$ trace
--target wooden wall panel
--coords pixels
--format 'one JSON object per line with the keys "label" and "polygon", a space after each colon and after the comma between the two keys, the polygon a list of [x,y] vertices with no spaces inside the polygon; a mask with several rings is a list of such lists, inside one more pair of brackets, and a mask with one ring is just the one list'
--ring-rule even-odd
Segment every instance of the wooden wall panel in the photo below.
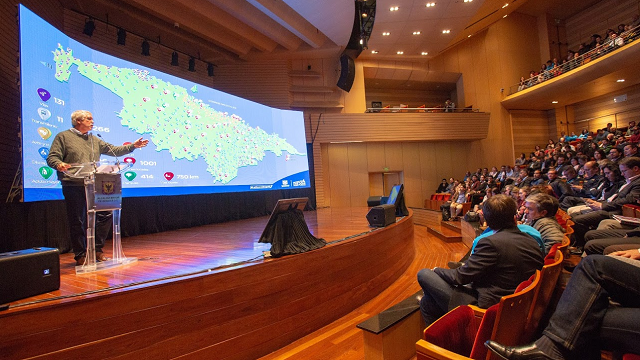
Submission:
{"label": "wooden wall panel", "polygon": [[402,144],[397,142],[393,142],[389,143],[385,143],[385,166],[389,168],[391,172],[400,171],[403,169],[403,165]]}
{"label": "wooden wall panel", "polygon": [[350,202],[351,206],[365,206],[367,198],[369,197],[369,177],[367,165],[367,147],[365,143],[350,143],[346,145],[348,149],[349,173],[349,180]]}
{"label": "wooden wall panel", "polygon": [[[619,91],[576,104],[574,107],[575,120],[577,129],[587,128],[592,131],[605,127],[608,122],[612,123],[614,127],[627,127],[629,121],[634,120],[638,123],[638,117],[640,114],[640,85],[635,85]],[[627,95],[627,101],[619,102],[614,102],[613,98],[622,95]]]}
{"label": "wooden wall panel", "polygon": [[366,143],[367,147],[367,154],[368,172],[382,172],[385,167],[386,162],[385,155],[385,144],[380,142],[376,142],[372,143]]}
{"label": "wooden wall panel", "polygon": [[351,205],[349,192],[350,192],[349,184],[350,182],[348,144],[331,144],[328,147],[329,179],[331,190],[331,206],[338,207],[350,207]]}
{"label": "wooden wall panel", "polygon": [[555,134],[552,135],[550,132],[548,116],[546,111],[525,111],[513,110],[510,112],[513,131],[514,150],[516,156],[524,152],[528,157],[530,152],[533,152],[536,145],[543,147],[547,142],[549,138],[555,138]]}
{"label": "wooden wall panel", "polygon": [[424,199],[422,184],[420,161],[420,143],[403,143],[402,146],[403,176],[405,191],[404,190],[407,205],[413,207],[422,207],[424,202],[419,200]]}
{"label": "wooden wall panel", "polygon": [[573,50],[577,50],[580,43],[590,43],[592,34],[599,34],[604,38],[606,30],[610,28],[616,30],[618,25],[622,23],[627,24],[632,23],[632,17],[640,12],[640,1],[636,0],[603,0],[571,17],[566,20],[566,25],[568,48]]}

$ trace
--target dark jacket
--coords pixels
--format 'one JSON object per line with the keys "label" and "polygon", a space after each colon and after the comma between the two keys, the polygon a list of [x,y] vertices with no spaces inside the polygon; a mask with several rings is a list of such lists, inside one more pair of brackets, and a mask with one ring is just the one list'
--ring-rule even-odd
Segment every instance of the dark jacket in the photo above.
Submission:
{"label": "dark jacket", "polygon": [[617,195],[612,202],[606,201],[602,202],[602,210],[610,212],[621,212],[623,204],[634,204],[639,197],[640,199],[640,176],[639,178],[634,179],[630,184],[619,190]]}
{"label": "dark jacket", "polygon": [[516,226],[512,228],[503,229],[492,235],[482,239],[477,243],[475,251],[461,268],[454,269],[445,269],[439,268],[433,269],[443,280],[452,285],[462,285],[471,284],[472,288],[478,292],[478,307],[487,308],[499,302],[502,296],[512,294],[520,283],[528,278],[543,266],[544,260],[537,241],[528,235],[521,232]]}

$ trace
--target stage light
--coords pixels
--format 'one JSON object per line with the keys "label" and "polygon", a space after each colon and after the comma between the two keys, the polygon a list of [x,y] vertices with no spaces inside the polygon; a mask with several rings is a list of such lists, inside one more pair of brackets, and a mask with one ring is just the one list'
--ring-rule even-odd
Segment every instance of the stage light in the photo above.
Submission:
{"label": "stage light", "polygon": [[85,21],[85,23],[83,31],[84,34],[89,36],[90,37],[92,36],[95,29],[95,24],[93,20],[94,19],[89,18],[89,19]]}
{"label": "stage light", "polygon": [[171,59],[171,65],[174,66],[179,66],[178,58],[178,54],[175,50],[172,54]]}
{"label": "stage light", "polygon": [[189,59],[188,70],[191,72],[195,72],[195,59],[196,58],[192,57]]}
{"label": "stage light", "polygon": [[213,75],[214,77],[214,65],[210,63],[208,63],[207,68],[207,72],[208,76],[212,77]]}
{"label": "stage light", "polygon": [[146,39],[142,42],[141,48],[142,46],[142,50],[141,54],[144,56],[150,56],[150,46]]}
{"label": "stage light", "polygon": [[118,28],[117,33],[117,44],[120,45],[125,45],[126,41],[126,30],[122,29],[123,28]]}

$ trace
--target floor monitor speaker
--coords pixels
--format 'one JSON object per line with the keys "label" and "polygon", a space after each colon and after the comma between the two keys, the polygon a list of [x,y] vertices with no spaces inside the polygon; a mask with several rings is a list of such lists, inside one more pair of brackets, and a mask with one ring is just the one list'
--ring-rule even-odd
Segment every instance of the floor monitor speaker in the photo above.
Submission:
{"label": "floor monitor speaker", "polygon": [[385,227],[391,224],[395,223],[396,218],[395,213],[395,205],[391,204],[386,204],[372,207],[366,216],[370,226],[377,227]]}

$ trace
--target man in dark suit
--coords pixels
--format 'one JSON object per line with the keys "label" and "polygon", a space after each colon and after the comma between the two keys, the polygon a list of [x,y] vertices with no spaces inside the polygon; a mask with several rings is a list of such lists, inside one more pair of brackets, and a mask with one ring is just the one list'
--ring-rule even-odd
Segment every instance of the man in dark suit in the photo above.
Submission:
{"label": "man in dark suit", "polygon": [[573,192],[569,184],[564,181],[558,177],[558,172],[554,169],[549,169],[547,174],[548,180],[548,185],[553,189],[554,193],[559,200],[561,202],[565,197],[569,196],[573,196]]}
{"label": "man in dark suit", "polygon": [[529,278],[535,271],[543,266],[543,256],[537,241],[517,228],[515,218],[517,206],[512,198],[502,195],[496,195],[484,202],[483,213],[488,226],[496,232],[478,241],[474,252],[462,266],[456,269],[446,269],[438,268],[421,270],[418,274],[418,281],[425,294],[420,300],[421,311],[427,326],[457,305],[475,303],[482,308],[487,308],[499,302],[501,297],[513,293],[520,282]]}
{"label": "man in dark suit", "polygon": [[587,231],[595,229],[602,220],[610,219],[612,214],[622,214],[622,205],[634,203],[640,196],[640,157],[629,157],[621,160],[619,164],[620,171],[626,180],[626,184],[622,186],[616,194],[604,201],[597,201],[590,199],[585,199],[585,203],[594,211],[572,217],[572,219],[575,223],[574,228],[575,246],[579,248],[583,247],[585,243],[584,237]]}

